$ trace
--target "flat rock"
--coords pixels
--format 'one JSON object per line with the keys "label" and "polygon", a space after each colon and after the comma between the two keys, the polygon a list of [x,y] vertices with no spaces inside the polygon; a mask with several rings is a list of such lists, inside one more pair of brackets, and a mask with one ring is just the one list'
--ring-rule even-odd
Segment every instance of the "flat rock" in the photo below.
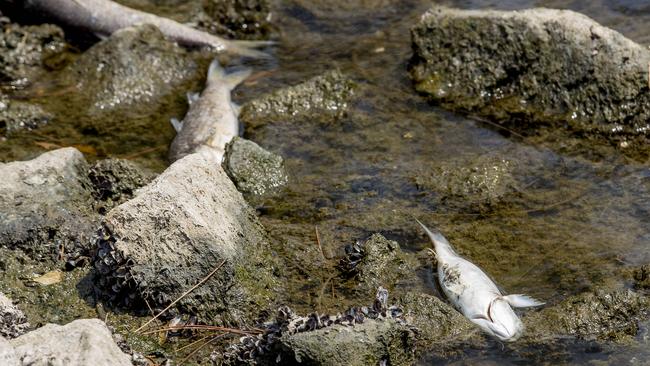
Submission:
{"label": "flat rock", "polygon": [[108,328],[100,319],[79,319],[64,326],[53,324],[49,324],[10,341],[18,358],[25,365],[64,365],[131,366],[130,357],[122,352],[115,343]]}
{"label": "flat rock", "polygon": [[414,55],[411,62],[411,74],[417,89],[445,107],[487,117],[502,122],[514,123],[519,129],[547,125],[564,127],[580,136],[597,137],[624,147],[636,146],[644,149],[650,136],[650,90],[648,86],[648,65],[650,61],[650,50],[599,24],[585,16],[571,11],[540,8],[518,11],[462,10],[436,6],[424,14],[419,22],[412,29]]}
{"label": "flat rock", "polygon": [[84,251],[89,247],[90,239],[95,232],[98,219],[92,208],[93,202],[89,180],[87,176],[88,165],[82,154],[74,148],[63,148],[45,153],[32,160],[7,163],[0,163],[0,174],[3,178],[0,182],[0,245],[10,248],[19,248],[35,259],[55,259],[64,253],[70,255]]}
{"label": "flat rock", "polygon": [[239,137],[235,137],[227,144],[223,161],[222,166],[226,172],[234,182],[238,190],[246,196],[259,197],[276,191],[287,183],[288,178],[284,166],[284,162],[281,156],[268,151],[251,141]]}
{"label": "flat rock", "polygon": [[271,257],[265,233],[255,214],[216,161],[202,154],[191,154],[177,161],[148,185],[140,189],[134,198],[112,209],[105,217],[103,237],[99,240],[95,266],[99,272],[97,281],[114,303],[134,307],[141,307],[143,298],[155,307],[167,305],[217,267],[223,264],[213,277],[177,303],[181,311],[198,314],[201,319],[213,323],[244,323],[257,316],[259,311],[270,305],[271,295],[277,283],[272,271],[275,265]]}
{"label": "flat rock", "polygon": [[[22,311],[15,306],[10,299],[0,292],[0,337],[15,338],[25,333],[29,329],[30,325]],[[0,361],[2,358],[0,355]]]}

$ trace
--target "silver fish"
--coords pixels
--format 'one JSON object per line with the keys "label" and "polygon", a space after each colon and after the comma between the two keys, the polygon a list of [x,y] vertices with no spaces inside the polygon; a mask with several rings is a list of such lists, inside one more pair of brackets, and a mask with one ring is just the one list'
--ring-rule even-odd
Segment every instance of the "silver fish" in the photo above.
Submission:
{"label": "silver fish", "polygon": [[211,155],[220,163],[223,156],[225,146],[231,139],[239,134],[239,124],[238,119],[239,107],[231,101],[231,90],[244,80],[250,75],[251,70],[249,69],[227,74],[216,59],[211,63],[208,73],[206,87],[200,95],[192,94],[187,95],[191,106],[182,122],[173,119],[172,124],[178,133],[170,146],[169,157],[172,162],[194,152],[203,152]]}
{"label": "silver fish", "polygon": [[510,342],[518,339],[524,333],[524,325],[511,307],[520,308],[539,306],[545,304],[527,296],[519,294],[503,295],[493,281],[479,267],[458,255],[453,249],[448,241],[439,233],[434,233],[419,221],[416,220],[423,228],[433,243],[435,250],[434,254],[437,261],[437,267],[440,286],[447,297],[452,303],[464,316],[477,325],[485,332],[501,340]]}
{"label": "silver fish", "polygon": [[101,37],[110,35],[118,30],[139,24],[147,23],[157,26],[163,34],[181,44],[200,46],[210,46],[220,51],[226,51],[241,55],[255,57],[268,57],[266,53],[253,49],[270,44],[270,42],[260,41],[231,41],[193,28],[169,19],[127,7],[109,0],[25,0],[25,7],[44,12],[52,16],[61,22],[77,27],[88,29]]}

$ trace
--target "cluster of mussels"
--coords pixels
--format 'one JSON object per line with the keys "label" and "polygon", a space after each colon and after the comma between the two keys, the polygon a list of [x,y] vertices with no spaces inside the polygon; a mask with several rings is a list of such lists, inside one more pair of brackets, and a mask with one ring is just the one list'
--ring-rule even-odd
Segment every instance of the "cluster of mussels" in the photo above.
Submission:
{"label": "cluster of mussels", "polygon": [[403,313],[402,309],[396,306],[388,306],[388,291],[379,286],[374,302],[371,306],[353,307],[342,313],[331,315],[312,313],[306,316],[300,316],[294,313],[288,306],[279,307],[275,321],[263,325],[264,332],[257,335],[248,335],[240,338],[239,343],[231,344],[224,353],[216,350],[210,355],[213,363],[222,364],[254,363],[256,359],[278,357],[275,353],[275,347],[282,336],[288,336],[298,333],[313,331],[338,324],[348,326],[352,326],[363,323],[366,319],[379,320],[392,319],[405,325],[405,321],[402,317]]}
{"label": "cluster of mussels", "polygon": [[345,250],[345,257],[341,259],[339,266],[342,270],[346,274],[351,276],[357,273],[357,266],[363,259],[366,255],[364,243],[360,241],[357,241],[353,244],[346,245]]}

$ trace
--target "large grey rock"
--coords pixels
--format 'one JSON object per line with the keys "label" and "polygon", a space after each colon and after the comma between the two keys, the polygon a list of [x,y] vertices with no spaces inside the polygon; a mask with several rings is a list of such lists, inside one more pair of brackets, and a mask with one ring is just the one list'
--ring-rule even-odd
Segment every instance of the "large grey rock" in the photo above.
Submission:
{"label": "large grey rock", "polygon": [[0,245],[11,248],[19,248],[35,259],[57,258],[63,253],[70,255],[86,250],[97,227],[98,217],[92,210],[93,199],[87,174],[88,166],[82,154],[74,148],[63,148],[42,154],[33,160],[0,164],[0,240]]}
{"label": "large grey rock", "polygon": [[392,319],[376,320],[367,319],[364,323],[352,326],[338,325],[303,333],[298,333],[280,339],[283,351],[280,358],[282,364],[291,365],[295,364],[306,365],[379,365],[382,361],[390,365],[412,365],[415,357],[415,335],[410,327]]}
{"label": "large grey rock", "polygon": [[114,300],[130,306],[141,306],[141,295],[153,306],[167,305],[203,278],[223,261],[223,265],[212,278],[178,303],[181,311],[199,314],[201,319],[213,323],[241,323],[249,321],[268,305],[276,282],[273,272],[274,268],[265,234],[254,213],[217,162],[200,154],[191,154],[177,161],[152,182],[138,191],[135,197],[110,211],[104,221],[104,236],[100,241],[95,266],[100,272],[99,283]]}
{"label": "large grey rock", "polygon": [[111,111],[117,108],[136,107],[143,110],[156,103],[160,103],[161,98],[172,93],[197,72],[197,66],[188,53],[174,43],[165,39],[162,33],[153,25],[147,24],[120,30],[107,39],[96,44],[84,53],[72,64],[65,69],[61,78],[77,85],[89,98],[90,112]]}
{"label": "large grey rock", "polygon": [[25,333],[29,329],[30,325],[27,321],[25,316],[22,311],[15,306],[10,299],[0,292],[0,337],[13,338],[17,337]]}
{"label": "large grey rock", "polygon": [[568,10],[534,9],[513,12],[464,10],[435,7],[423,15],[419,23],[412,28],[413,54],[411,73],[418,91],[428,94],[445,107],[462,110],[502,121],[514,122],[525,128],[523,124],[564,126],[582,136],[599,136],[629,147],[635,139],[639,148],[644,148],[650,134],[650,92],[648,86],[648,64],[650,60],[650,50],[599,24],[585,16]]}
{"label": "large grey rock", "polygon": [[272,193],[287,183],[288,179],[287,174],[284,168],[284,162],[281,156],[268,151],[251,141],[236,136],[226,147],[222,166],[226,172],[231,178],[237,187],[239,191],[248,196],[254,197]]}
{"label": "large grey rock", "polygon": [[240,118],[247,127],[252,126],[264,125],[270,121],[293,121],[315,116],[322,120],[327,117],[334,118],[341,116],[345,111],[354,91],[354,83],[347,77],[337,70],[317,76],[300,84],[281,89],[256,99],[244,105],[240,114]]}
{"label": "large grey rock", "polygon": [[111,332],[101,320],[95,319],[79,319],[64,326],[53,324],[49,324],[10,341],[22,365],[41,366],[86,365],[107,366],[131,366],[130,357],[122,352],[112,339]]}
{"label": "large grey rock", "polygon": [[18,358],[13,348],[9,342],[4,338],[0,335],[0,364],[4,366],[20,366]]}

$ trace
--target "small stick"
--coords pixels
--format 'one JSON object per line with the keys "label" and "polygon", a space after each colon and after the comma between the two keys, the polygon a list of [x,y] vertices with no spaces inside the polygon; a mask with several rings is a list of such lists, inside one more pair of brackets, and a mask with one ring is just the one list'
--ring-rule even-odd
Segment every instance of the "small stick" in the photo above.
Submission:
{"label": "small stick", "polygon": [[193,342],[180,348],[176,349],[176,352],[179,352],[194,345],[203,341],[212,336],[208,335]]}
{"label": "small stick", "polygon": [[229,333],[243,335],[247,335],[263,333],[261,332],[263,331],[256,329],[252,331],[247,331],[235,328],[222,327],[218,326],[202,325],[182,325],[178,326],[170,326],[142,332],[143,335],[157,333],[162,331],[179,330],[189,330],[216,331]]}
{"label": "small stick", "polygon": [[184,358],[184,359],[179,362],[179,366],[183,364],[190,358],[200,350],[212,342],[221,338],[227,335],[228,334],[221,334],[214,337],[200,346],[198,347]]}
{"label": "small stick", "polygon": [[324,261],[328,261],[327,260],[324,254],[321,244],[319,233],[317,226],[314,226],[316,238],[319,250],[322,257]]}
{"label": "small stick", "polygon": [[188,294],[201,285],[205,282],[211,277],[225,264],[226,260],[224,259],[216,268],[200,281],[195,285],[189,289],[159,313],[139,328],[133,331],[137,333],[148,325],[155,320]]}

